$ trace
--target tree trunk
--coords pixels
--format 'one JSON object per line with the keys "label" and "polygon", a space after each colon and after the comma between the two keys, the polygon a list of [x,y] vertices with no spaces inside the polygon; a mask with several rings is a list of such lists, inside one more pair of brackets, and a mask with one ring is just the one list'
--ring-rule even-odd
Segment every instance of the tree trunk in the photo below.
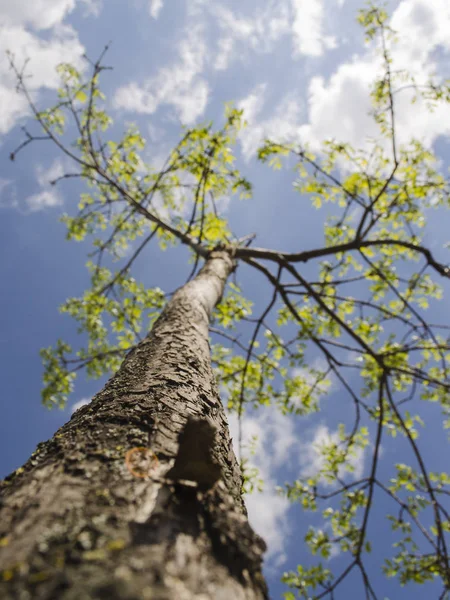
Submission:
{"label": "tree trunk", "polygon": [[41,444],[26,464],[2,482],[0,512],[0,597],[4,600],[62,599],[66,600],[113,599],[192,600],[248,600],[268,598],[261,570],[264,542],[250,529],[241,495],[241,474],[232,447],[223,407],[220,401],[211,366],[207,329],[213,308],[219,300],[234,263],[227,252],[214,251],[196,278],[176,292],[147,336],[125,359],[120,369],[88,406],[81,407],[51,440]]}

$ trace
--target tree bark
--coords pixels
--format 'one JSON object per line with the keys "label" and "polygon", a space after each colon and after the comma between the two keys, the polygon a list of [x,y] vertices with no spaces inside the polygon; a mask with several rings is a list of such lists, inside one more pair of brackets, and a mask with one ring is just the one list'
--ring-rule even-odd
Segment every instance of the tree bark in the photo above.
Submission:
{"label": "tree bark", "polygon": [[39,445],[30,460],[2,483],[0,499],[0,596],[3,600],[60,599],[66,600],[113,599],[192,600],[257,600],[268,598],[261,568],[264,543],[250,528],[241,494],[241,473],[231,446],[227,423],[211,367],[208,334],[209,320],[234,264],[227,251],[213,251],[196,278],[178,290],[167,305],[148,336],[127,356],[121,367],[89,405],[80,408],[52,439]]}

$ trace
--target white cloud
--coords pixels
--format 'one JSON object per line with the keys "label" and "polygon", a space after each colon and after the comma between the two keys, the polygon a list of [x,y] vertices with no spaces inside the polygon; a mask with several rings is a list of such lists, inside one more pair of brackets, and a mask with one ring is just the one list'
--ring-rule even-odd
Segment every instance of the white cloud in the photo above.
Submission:
{"label": "white cloud", "polygon": [[[324,139],[334,139],[349,143],[356,147],[364,147],[368,138],[378,136],[378,130],[373,120],[368,114],[371,108],[370,99],[370,89],[375,77],[380,73],[380,59],[375,47],[370,47],[366,52],[339,66],[329,80],[316,76],[311,79],[308,92],[309,122],[300,128],[300,139],[310,143],[316,150]],[[435,51],[440,48],[447,52],[450,50],[450,4],[444,0],[437,0],[431,3],[425,0],[403,0],[394,12],[390,23],[398,33],[398,42],[392,46],[393,69],[405,69],[414,75],[417,83],[424,83],[437,68]],[[450,107],[442,103],[433,113],[429,113],[421,100],[411,105],[413,90],[405,90],[395,95],[396,111],[396,127],[399,144],[408,141],[412,135],[430,146],[439,135],[450,135]]]}
{"label": "white cloud", "polygon": [[265,96],[267,87],[267,83],[257,85],[250,94],[238,102],[238,108],[244,110],[244,117],[248,122],[249,124],[253,124],[265,105]]}
{"label": "white cloud", "polygon": [[[56,187],[51,186],[51,182],[64,174],[63,166],[61,160],[56,160],[46,169],[39,164],[36,168],[36,177],[40,190],[29,196],[19,202],[17,195],[17,190],[15,185],[11,185],[14,181],[0,178],[0,207],[5,208],[14,208],[25,215],[43,210],[47,208],[52,208],[63,204],[63,198]],[[5,193],[6,188],[9,188],[9,194]]]}
{"label": "white cloud", "polygon": [[294,51],[294,57],[303,55],[312,56],[320,56],[328,49],[336,47],[336,41],[334,37],[326,34],[324,29],[325,13],[323,0],[270,0],[266,2],[259,2],[256,10],[249,16],[242,16],[222,5],[212,5],[211,12],[216,19],[222,33],[218,41],[218,50],[214,65],[216,69],[221,70],[226,69],[233,60],[245,58],[247,49],[257,52],[273,52],[275,43],[288,34],[292,36]]}
{"label": "white cloud", "polygon": [[323,0],[292,0],[293,19],[292,30],[294,45],[294,50],[296,54],[312,56],[319,56],[323,54],[326,49],[330,49],[336,47],[336,41],[334,37],[325,35],[324,30],[324,7]]}
{"label": "white cloud", "polygon": [[[272,474],[282,465],[287,463],[290,459],[291,455],[290,451],[296,443],[293,421],[291,417],[283,415],[275,406],[258,411],[251,416],[245,415],[242,421],[242,435],[244,448],[254,436],[258,439],[255,455],[255,462],[261,463]],[[239,449],[237,445],[239,430],[237,415],[233,412],[229,417],[229,423],[235,451],[239,456]]]}
{"label": "white cloud", "polygon": [[8,86],[0,83],[0,134],[3,134],[10,130],[15,124],[17,120],[27,114],[28,110],[28,105],[26,99],[17,92],[12,86]]}
{"label": "white cloud", "polygon": [[[18,0],[11,2],[7,0],[0,0],[0,133],[5,133],[15,125],[19,119],[28,113],[28,106],[24,97],[17,94],[15,90],[17,82],[6,55],[7,51],[11,52],[17,66],[20,70],[28,59],[30,60],[25,73],[32,76],[27,80],[28,89],[37,91],[41,87],[54,88],[58,87],[58,79],[54,69],[59,62],[70,62],[80,69],[85,67],[82,57],[84,50],[75,31],[70,27],[63,24],[63,20],[74,8],[75,0]],[[50,33],[43,40],[26,28],[31,27],[39,30],[50,29]]]}
{"label": "white cloud", "polygon": [[43,168],[40,164],[37,168],[37,179],[40,186],[43,187],[50,185],[53,181],[61,177],[64,173],[64,169],[62,161],[59,159],[55,159],[48,169]]}
{"label": "white cloud", "polygon": [[40,87],[55,88],[59,85],[59,80],[54,68],[61,62],[71,62],[76,68],[83,69],[85,64],[82,58],[84,47],[80,44],[76,32],[68,26],[60,26],[52,38],[48,40],[40,39],[21,27],[9,27],[3,29],[0,38],[0,81],[12,88],[16,82],[5,55],[6,51],[10,50],[14,56],[15,63],[21,68],[26,59],[30,61],[27,67],[27,73],[32,76],[27,82],[32,90]]}
{"label": "white cloud", "polygon": [[84,5],[85,9],[84,12],[84,16],[89,16],[98,17],[102,10],[103,4],[102,0],[80,0]]}
{"label": "white cloud", "polygon": [[208,102],[209,90],[207,82],[200,76],[205,66],[207,50],[202,35],[202,30],[200,26],[190,28],[187,35],[178,46],[178,58],[173,65],[161,68],[157,75],[147,80],[143,85],[133,82],[119,89],[116,93],[114,99],[114,107],[146,114],[152,114],[162,105],[172,106],[183,123],[190,124],[202,115]]}
{"label": "white cloud", "polygon": [[370,87],[376,73],[376,65],[372,58],[361,59],[358,57],[352,62],[340,66],[327,83],[323,77],[317,76],[312,78],[309,85],[308,95],[309,115],[309,123],[300,128],[300,138],[316,147],[325,139],[337,139],[359,147],[366,139],[376,135],[378,130],[373,120],[369,115],[370,105]]}
{"label": "white cloud", "polygon": [[160,13],[163,6],[163,0],[150,0],[149,4],[149,8],[150,14],[152,18],[157,19]]}
{"label": "white cloud", "polygon": [[40,187],[43,188],[40,192],[34,194],[25,199],[25,203],[31,212],[35,212],[54,207],[59,206],[63,204],[63,198],[56,188],[51,186],[51,182],[64,174],[64,169],[61,160],[55,160],[48,169],[45,169],[39,165],[36,170],[37,180]]}
{"label": "white cloud", "polygon": [[228,67],[233,55],[233,51],[235,44],[234,38],[231,36],[223,37],[219,40],[218,45],[218,50],[214,65],[216,70],[224,70]]}
{"label": "white cloud", "polygon": [[49,208],[61,205],[62,204],[62,200],[58,193],[54,191],[48,190],[44,190],[30,196],[26,198],[26,203],[29,208],[31,212],[36,212]]}
{"label": "white cloud", "polygon": [[182,123],[189,124],[193,122],[203,114],[207,105],[209,96],[209,87],[206,80],[200,79],[193,83],[189,90],[181,92],[179,95],[175,94],[172,98],[172,103],[177,110],[180,119]]}
{"label": "white cloud", "polygon": [[3,178],[0,177],[0,196],[6,187],[12,183],[12,180],[10,180]]}
{"label": "white cloud", "polygon": [[[16,194],[15,186],[11,186],[14,180],[10,180],[0,177],[0,208],[8,208],[17,207],[18,204]],[[6,197],[5,190],[9,187],[11,192],[8,198]]]}
{"label": "white cloud", "polygon": [[[318,425],[316,428],[303,436],[303,440],[300,444],[300,454],[301,476],[306,478],[316,476],[324,466],[325,461],[322,449],[331,444],[335,444],[339,447],[343,446],[337,431],[332,432],[326,425]],[[354,470],[349,472],[343,468],[339,473],[340,477],[349,476],[356,480],[362,477],[364,469],[365,450],[361,448],[355,448],[353,453],[349,453],[347,460],[348,464],[352,466]],[[328,481],[324,480],[322,484],[326,485]]]}
{"label": "white cloud", "polygon": [[[329,372],[328,366],[325,360],[319,357],[310,363],[308,367],[299,367],[292,369],[292,377],[300,378],[300,384],[302,387],[302,393],[310,393],[313,400],[319,402],[322,396],[333,391],[336,385],[336,378],[334,374]],[[304,408],[302,394],[298,394],[290,398],[291,403],[299,408]],[[321,377],[323,373],[328,373],[323,380]],[[316,371],[311,373],[311,370]]]}
{"label": "white cloud", "polygon": [[249,516],[249,520],[252,527],[264,540],[267,546],[266,560],[275,560],[279,564],[285,562],[286,558],[284,551],[285,543],[287,539],[289,531],[287,521],[287,513],[290,507],[290,504],[286,497],[280,495],[274,490],[275,482],[270,479],[265,479],[265,489],[261,492],[257,491],[245,497],[245,501]]}
{"label": "white cloud", "polygon": [[83,398],[76,402],[70,407],[71,413],[73,413],[80,408],[90,403],[91,402],[91,398]]}
{"label": "white cloud", "polygon": [[250,125],[239,133],[239,137],[245,159],[249,160],[254,154],[257,148],[266,137],[272,137],[281,143],[297,138],[303,112],[302,102],[294,92],[287,94],[278,104],[272,116],[266,119],[257,120],[264,107],[266,100],[266,84],[260,84],[249,95],[239,101],[238,108],[244,109],[244,117]]}
{"label": "white cloud", "polygon": [[288,5],[284,2],[279,0],[275,1],[271,0],[265,7],[259,4],[255,13],[248,17],[238,16],[231,10],[221,5],[213,5],[211,11],[217,22],[222,34],[218,42],[218,52],[213,66],[218,70],[224,70],[229,66],[232,60],[242,57],[247,49],[259,52],[269,52],[273,49],[274,43],[290,30]]}
{"label": "white cloud", "polygon": [[[247,495],[245,499],[251,525],[267,544],[267,558],[284,563],[285,558],[283,550],[289,532],[287,524],[287,514],[290,504],[286,497],[279,495],[276,491],[277,473],[281,466],[290,460],[291,452],[296,442],[292,420],[272,408],[259,411],[253,416],[244,416],[242,423],[242,435],[244,448],[254,436],[258,439],[255,450],[255,455],[251,457],[251,466],[256,466],[264,483],[264,488],[262,492],[255,491],[253,494]],[[230,428],[234,444],[235,454],[240,454],[237,445],[239,434],[238,419],[234,413],[229,418]]]}
{"label": "white cloud", "polygon": [[398,32],[399,44],[396,58],[401,64],[401,68],[422,69],[429,60],[434,50],[439,46],[450,49],[450,4],[445,0],[434,0],[430,2],[426,0],[402,0],[392,15],[391,25]]}
{"label": "white cloud", "polygon": [[37,29],[48,29],[62,22],[66,15],[75,8],[76,0],[0,0],[0,25],[7,26],[20,26],[27,25]]}
{"label": "white cloud", "polygon": [[[250,467],[256,467],[264,483],[264,488],[262,493],[256,491],[245,498],[251,524],[257,533],[262,536],[268,546],[267,556],[270,560],[270,567],[282,564],[286,559],[284,548],[289,537],[288,514],[290,503],[285,496],[279,495],[275,486],[284,484],[286,469],[300,471],[301,476],[307,477],[317,474],[323,464],[323,457],[319,448],[329,442],[339,443],[339,432],[330,430],[327,426],[322,424],[298,435],[296,419],[294,415],[284,415],[274,405],[249,414],[245,414],[241,421],[244,457],[248,459]],[[348,462],[354,468],[353,472],[343,472],[339,475],[357,479],[363,475],[365,453],[364,449],[356,449],[355,454],[348,456]],[[236,413],[231,413],[228,418],[235,454],[239,456],[238,440],[239,436],[239,423]],[[317,360],[314,368],[321,369],[324,365]],[[255,453],[249,456],[249,447]],[[256,445],[252,438],[256,438]]]}

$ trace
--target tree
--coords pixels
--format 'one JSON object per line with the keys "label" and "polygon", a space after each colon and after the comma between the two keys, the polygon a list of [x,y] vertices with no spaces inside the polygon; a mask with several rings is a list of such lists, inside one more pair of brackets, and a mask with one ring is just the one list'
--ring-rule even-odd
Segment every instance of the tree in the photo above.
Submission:
{"label": "tree", "polygon": [[[450,100],[450,86],[437,80],[419,82],[393,65],[392,50],[395,39],[384,10],[372,5],[358,14],[370,43],[379,47],[381,71],[373,86],[373,117],[380,135],[361,150],[330,139],[316,158],[306,146],[267,140],[258,151],[259,160],[276,168],[285,160],[293,164],[298,192],[311,195],[316,208],[331,202],[335,208],[324,224],[325,245],[292,253],[252,246],[254,235],[238,239],[217,209],[216,200],[225,195],[250,195],[251,185],[236,167],[232,146],[243,123],[243,112],[227,106],[223,128],[215,129],[211,123],[186,130],[161,170],[145,164],[140,156],[145,141],[132,126],[118,142],[102,138],[110,123],[99,87],[104,55],[92,65],[92,75],[87,81],[70,65],[60,66],[62,85],[56,107],[38,112],[26,87],[23,73],[14,64],[20,90],[26,95],[43,134],[30,133],[12,156],[36,140],[51,140],[78,168],[59,179],[82,178],[91,190],[82,194],[78,214],[63,216],[69,239],[81,240],[92,234],[91,287],[82,298],[70,298],[61,309],[76,319],[88,345],[74,353],[63,341],[42,352],[45,366],[43,400],[45,405],[64,405],[79,369],[94,377],[116,372],[105,388],[3,485],[1,552],[11,563],[3,573],[2,595],[14,598],[27,589],[38,598],[115,597],[216,597],[257,598],[267,597],[259,566],[263,545],[248,526],[240,492],[257,486],[259,478],[243,457],[240,434],[240,469],[231,451],[228,430],[211,371],[208,344],[208,321],[216,304],[212,334],[222,341],[212,347],[211,357],[228,409],[242,419],[245,411],[275,404],[282,412],[303,417],[317,410],[331,378],[354,407],[354,420],[321,447],[322,461],[319,472],[288,483],[282,493],[305,510],[324,509],[322,526],[309,528],[305,540],[317,560],[283,575],[288,598],[331,598],[356,573],[367,598],[379,598],[374,579],[375,565],[401,584],[439,582],[441,599],[450,591],[448,490],[449,476],[429,468],[418,437],[423,401],[437,403],[449,428],[448,326],[431,323],[425,311],[442,293],[439,283],[450,279],[450,271],[426,245],[423,233],[427,211],[448,206],[448,185],[436,156],[415,138],[399,144],[396,126],[396,98],[406,91],[430,106]],[[187,283],[172,296],[147,337],[139,337],[145,322],[151,325],[165,301],[160,289],[146,289],[130,275],[135,260],[156,239],[162,248],[177,243],[188,246],[194,264]],[[234,282],[221,299],[226,280],[239,263],[261,274],[268,284],[267,306],[259,317],[250,316],[250,304]],[[377,498],[384,496],[392,502],[389,520],[395,545],[371,553]],[[411,462],[394,462],[388,475],[380,469],[382,441],[389,435],[404,440]],[[350,478],[355,455],[367,447],[372,455],[368,471],[360,477]],[[327,560],[335,549],[349,556],[345,567],[335,573]],[[237,324],[250,339],[245,344],[233,329]],[[322,358],[323,367],[310,362],[313,351]],[[142,546],[152,545],[151,559]]]}
{"label": "tree", "polygon": [[[129,353],[116,374],[89,406],[79,409],[67,425],[60,429],[52,440],[41,445],[30,460],[6,487],[2,509],[3,525],[8,535],[2,549],[14,566],[3,573],[3,598],[24,596],[46,598],[130,598],[209,597],[266,598],[260,567],[263,545],[248,525],[241,497],[241,480],[211,368],[207,338],[209,318],[234,263],[227,252],[212,252],[197,277],[178,291],[167,305],[149,335]],[[170,457],[176,457],[172,469],[161,478],[159,465],[166,463]],[[130,473],[124,478],[123,450]],[[24,518],[17,519],[18,511],[24,513]]]}

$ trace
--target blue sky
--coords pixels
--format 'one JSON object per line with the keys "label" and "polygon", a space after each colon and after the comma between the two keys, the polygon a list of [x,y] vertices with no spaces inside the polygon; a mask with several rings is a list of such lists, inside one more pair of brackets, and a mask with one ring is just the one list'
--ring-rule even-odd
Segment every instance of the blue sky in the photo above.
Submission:
{"label": "blue sky", "polygon": [[[323,138],[333,137],[362,147],[375,132],[367,113],[369,109],[369,86],[378,69],[378,58],[371,48],[364,47],[363,34],[354,19],[360,3],[355,0],[260,0],[256,1],[180,0],[32,0],[0,0],[0,247],[1,257],[0,334],[2,393],[0,477],[24,463],[38,442],[48,438],[70,415],[71,409],[49,412],[40,405],[40,347],[52,345],[58,337],[75,342],[77,330],[68,317],[58,314],[57,307],[69,296],[80,295],[89,281],[84,266],[88,245],[65,242],[65,229],[57,220],[63,210],[73,210],[77,203],[78,185],[50,186],[48,182],[68,167],[50,145],[29,146],[12,164],[7,156],[23,140],[19,126],[29,123],[26,103],[15,91],[14,80],[4,53],[10,49],[19,64],[29,57],[29,84],[39,105],[48,104],[58,83],[53,68],[64,60],[84,69],[83,52],[95,59],[110,40],[106,63],[115,68],[104,74],[102,89],[107,93],[107,105],[115,121],[114,134],[127,122],[136,122],[147,141],[147,158],[158,165],[179,137],[181,124],[190,125],[210,118],[220,122],[225,102],[232,100],[244,109],[248,125],[238,140],[239,162],[244,173],[255,183],[254,199],[222,204],[238,234],[257,232],[257,244],[291,251],[321,246],[323,215],[292,191],[292,175],[286,170],[272,172],[254,161],[254,152],[265,135],[282,140],[301,139],[318,149]],[[301,538],[312,519],[274,492],[275,486],[321,464],[315,445],[334,437],[338,422],[347,415],[339,402],[339,390],[332,386],[324,414],[298,422],[270,410],[246,417],[243,433],[259,436],[259,451],[255,460],[266,482],[264,493],[247,498],[251,521],[269,545],[266,569],[273,598],[280,597],[279,573],[309,559]],[[450,6],[446,0],[403,0],[388,2],[399,41],[395,54],[396,65],[412,70],[419,81],[434,71],[444,76],[450,49]],[[450,109],[438,107],[432,114],[410,105],[407,92],[398,101],[398,128],[400,141],[413,135],[436,147],[446,167],[450,129]],[[155,248],[136,264],[136,275],[147,284],[172,292],[188,276],[184,249],[171,249],[162,254]],[[437,448],[439,412],[426,408],[430,429],[423,448],[430,461],[445,470],[445,458]],[[438,256],[445,260],[442,248],[448,226],[433,215],[426,239]],[[241,266],[237,278],[246,282],[246,293],[260,306],[266,290],[259,278]],[[395,583],[379,581],[381,593],[390,598],[422,598],[420,589],[399,590]],[[79,379],[71,405],[92,397],[102,383]],[[383,461],[403,453],[399,441],[384,446]],[[433,318],[446,322],[445,306],[433,307]],[[368,464],[364,451],[354,459],[356,472]],[[349,587],[342,589],[338,598],[351,597]],[[231,428],[236,436],[236,421],[232,417]]]}

